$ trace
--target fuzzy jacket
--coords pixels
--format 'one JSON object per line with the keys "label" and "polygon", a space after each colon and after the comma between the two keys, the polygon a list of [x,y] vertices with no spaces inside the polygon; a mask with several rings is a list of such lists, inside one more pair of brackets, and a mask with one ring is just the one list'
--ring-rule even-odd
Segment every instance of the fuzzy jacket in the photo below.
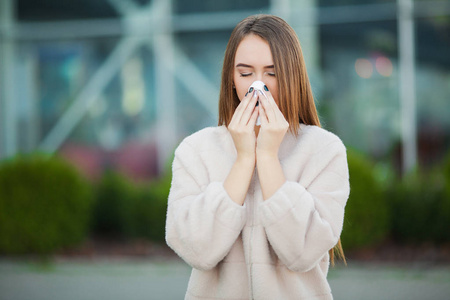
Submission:
{"label": "fuzzy jacket", "polygon": [[301,125],[298,135],[287,133],[281,143],[278,155],[287,181],[267,200],[263,198],[256,167],[243,206],[232,201],[223,186],[237,155],[231,135],[225,126],[205,128],[184,139],[176,150],[173,165],[173,177],[169,196],[166,226],[166,242],[180,257],[193,267],[185,299],[332,299],[331,290],[326,278],[329,266],[328,250],[334,247],[338,241],[343,226],[344,208],[349,195],[349,177],[345,146],[337,136],[320,127]]}

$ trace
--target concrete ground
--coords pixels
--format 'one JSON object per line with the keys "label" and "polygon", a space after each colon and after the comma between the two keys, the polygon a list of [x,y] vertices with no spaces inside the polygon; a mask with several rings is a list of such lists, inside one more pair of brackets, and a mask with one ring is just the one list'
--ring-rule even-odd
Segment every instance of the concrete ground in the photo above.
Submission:
{"label": "concrete ground", "polygon": [[[180,260],[159,261],[141,260],[101,260],[59,261],[48,264],[41,264],[34,262],[14,261],[2,259],[0,263],[0,300],[71,300],[106,299],[110,300],[169,299],[183,299],[191,269]],[[405,265],[399,266],[386,264],[382,265],[364,263],[350,262],[348,267],[340,266],[331,269],[328,278],[334,294],[334,299],[356,300],[385,299],[425,299],[429,300],[450,299],[450,266]]]}

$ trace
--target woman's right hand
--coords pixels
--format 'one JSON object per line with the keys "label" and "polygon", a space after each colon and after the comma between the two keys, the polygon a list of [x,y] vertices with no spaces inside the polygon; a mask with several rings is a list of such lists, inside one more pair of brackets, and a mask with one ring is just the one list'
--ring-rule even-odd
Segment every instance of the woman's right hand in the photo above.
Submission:
{"label": "woman's right hand", "polygon": [[253,92],[246,95],[236,109],[228,126],[228,129],[233,139],[235,147],[237,151],[237,158],[245,160],[251,159],[255,162],[256,138],[254,128],[259,111],[255,106],[258,98],[258,93],[254,90]]}

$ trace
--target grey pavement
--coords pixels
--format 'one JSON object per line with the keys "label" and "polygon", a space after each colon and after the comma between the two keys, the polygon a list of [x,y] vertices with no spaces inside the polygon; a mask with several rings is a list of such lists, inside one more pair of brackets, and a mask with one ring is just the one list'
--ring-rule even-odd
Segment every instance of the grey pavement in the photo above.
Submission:
{"label": "grey pavement", "polygon": [[[58,261],[46,264],[21,261],[12,261],[2,259],[0,263],[0,300],[71,300],[106,299],[111,300],[170,299],[183,299],[191,269],[180,260],[159,261],[151,260],[80,260]],[[404,265],[397,265],[350,262],[348,267],[340,266],[330,269],[328,278],[334,294],[334,299],[343,299],[347,300],[358,299],[368,300],[373,299],[450,299],[450,266]]]}

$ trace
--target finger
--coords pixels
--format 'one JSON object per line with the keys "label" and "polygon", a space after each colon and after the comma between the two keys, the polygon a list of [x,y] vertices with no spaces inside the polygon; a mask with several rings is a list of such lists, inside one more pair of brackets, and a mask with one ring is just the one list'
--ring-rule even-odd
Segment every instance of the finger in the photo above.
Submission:
{"label": "finger", "polygon": [[242,115],[245,110],[249,104],[249,102],[252,98],[253,94],[251,93],[247,93],[244,97],[240,103],[236,108],[231,120],[230,123],[234,123],[239,122],[241,121]]}
{"label": "finger", "polygon": [[268,101],[274,112],[277,121],[278,120],[285,120],[284,114],[282,113],[274,99],[272,95],[268,89],[264,91],[264,92],[267,97]]}
{"label": "finger", "polygon": [[266,97],[268,100],[270,105],[278,108],[278,107],[274,99],[272,94],[271,93],[268,89],[266,85],[265,88],[263,92]]}
{"label": "finger", "polygon": [[243,111],[247,107],[248,103],[251,99],[252,98],[252,94],[247,92],[240,102],[236,109],[238,111]]}
{"label": "finger", "polygon": [[246,108],[245,109],[242,113],[242,115],[240,121],[241,122],[246,125],[248,122],[254,110],[256,103],[258,99],[258,94],[255,92],[250,94],[252,94],[252,96],[249,101]]}
{"label": "finger", "polygon": [[247,125],[252,127],[252,128],[256,125],[256,121],[259,114],[259,109],[258,107],[254,107],[254,109],[250,118]]}
{"label": "finger", "polygon": [[268,97],[261,93],[260,99],[260,103],[264,111],[264,113],[269,123],[270,122],[275,122],[277,118],[273,107],[270,104]]}
{"label": "finger", "polygon": [[268,121],[266,113],[265,114],[265,110],[261,105],[257,108],[259,108],[259,114],[262,128],[263,127],[265,127],[268,123]]}
{"label": "finger", "polygon": [[268,88],[266,87],[265,91],[265,95],[266,95],[270,105],[272,108],[276,116],[277,120],[281,119],[285,119],[284,115],[283,114],[277,104]]}

